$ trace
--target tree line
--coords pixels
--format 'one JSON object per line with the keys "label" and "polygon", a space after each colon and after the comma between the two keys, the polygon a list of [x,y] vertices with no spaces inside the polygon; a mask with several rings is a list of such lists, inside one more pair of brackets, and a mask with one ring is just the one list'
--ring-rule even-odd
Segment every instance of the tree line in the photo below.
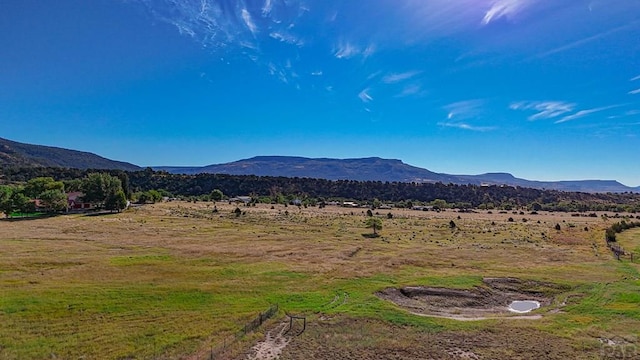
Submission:
{"label": "tree line", "polygon": [[[118,170],[104,172],[120,179],[126,179],[127,199],[141,194],[148,198],[160,195],[199,198],[208,198],[216,188],[229,197],[248,195],[263,201],[280,202],[284,200],[299,199],[306,202],[321,203],[330,199],[346,199],[364,202],[376,201],[406,206],[439,202],[449,207],[511,210],[515,209],[528,208],[536,211],[541,210],[574,212],[595,211],[636,212],[640,211],[640,194],[628,193],[592,193],[568,192],[496,185],[491,186],[461,185],[437,183],[417,183],[315,179],[311,178],[293,178],[266,176],[211,174],[185,175],[147,169],[141,171],[129,172]],[[23,183],[38,177],[50,177],[58,181],[72,181],[87,177],[96,170],[53,168],[27,168],[8,167],[0,169],[0,181],[4,183]]]}
{"label": "tree line", "polygon": [[607,242],[617,242],[616,234],[620,233],[626,230],[635,228],[640,226],[640,222],[628,221],[623,221],[615,223],[606,229],[605,233],[605,237]]}
{"label": "tree line", "polygon": [[50,176],[32,178],[23,183],[16,183],[0,185],[0,211],[8,217],[16,213],[26,214],[38,211],[52,213],[68,210],[69,202],[67,193],[76,191],[82,193],[81,201],[93,204],[96,208],[117,211],[124,209],[127,205],[127,197],[129,184],[127,174],[120,174],[120,177],[105,173],[88,173],[85,177],[60,180],[57,180]]}

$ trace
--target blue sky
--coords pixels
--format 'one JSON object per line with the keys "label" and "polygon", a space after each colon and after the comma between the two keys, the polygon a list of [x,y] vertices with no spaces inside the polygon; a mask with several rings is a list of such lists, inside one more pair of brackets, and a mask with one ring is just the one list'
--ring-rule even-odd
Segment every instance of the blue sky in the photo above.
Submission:
{"label": "blue sky", "polygon": [[433,171],[460,174],[508,171],[519,177],[538,180],[616,179],[630,186],[640,186],[640,167],[637,163],[640,128],[640,0],[235,0],[4,0],[0,4],[0,137],[24,142],[72,148],[142,165],[204,165],[231,161],[258,155],[286,155],[345,158],[376,156],[398,159]]}

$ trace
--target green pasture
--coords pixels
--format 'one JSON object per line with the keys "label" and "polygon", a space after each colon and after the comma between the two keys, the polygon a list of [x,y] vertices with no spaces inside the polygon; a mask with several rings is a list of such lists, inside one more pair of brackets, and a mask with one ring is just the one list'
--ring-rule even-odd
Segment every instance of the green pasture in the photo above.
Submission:
{"label": "green pasture", "polygon": [[[481,285],[483,276],[506,276],[560,283],[571,288],[556,300],[565,303],[558,313],[545,313],[541,320],[526,324],[552,336],[572,339],[578,348],[597,349],[598,338],[628,335],[631,329],[640,329],[640,277],[637,264],[615,261],[602,244],[604,224],[594,224],[587,234],[580,225],[559,235],[552,228],[555,222],[513,222],[456,217],[457,229],[450,229],[446,218],[413,218],[408,214],[399,214],[392,220],[385,219],[380,239],[366,239],[362,215],[306,212],[291,209],[291,214],[248,209],[247,214],[237,218],[230,212],[212,217],[205,209],[164,204],[99,218],[73,215],[42,219],[26,224],[0,221],[0,359],[98,358],[119,359],[177,358],[217,345],[225,338],[238,332],[244,324],[276,302],[283,311],[309,316],[310,321],[323,315],[373,320],[433,333],[482,329],[496,325],[496,321],[463,322],[415,316],[375,296],[375,292],[386,288],[413,285],[465,288]],[[620,242],[631,248],[640,248],[640,230],[620,234]],[[501,326],[523,326],[517,322],[500,321]]]}

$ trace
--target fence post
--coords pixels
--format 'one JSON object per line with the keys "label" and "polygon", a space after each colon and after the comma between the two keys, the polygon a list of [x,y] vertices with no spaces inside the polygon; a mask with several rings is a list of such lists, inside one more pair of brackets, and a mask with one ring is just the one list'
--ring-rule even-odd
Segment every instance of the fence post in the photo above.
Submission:
{"label": "fence post", "polygon": [[259,315],[249,322],[244,324],[244,326],[232,335],[229,335],[233,337],[226,337],[223,339],[223,343],[216,346],[211,345],[209,358],[205,356],[205,359],[214,360],[217,358],[224,358],[224,355],[228,347],[238,341],[244,336],[251,332],[260,326],[277,312],[278,304],[273,304],[266,312],[260,312]]}

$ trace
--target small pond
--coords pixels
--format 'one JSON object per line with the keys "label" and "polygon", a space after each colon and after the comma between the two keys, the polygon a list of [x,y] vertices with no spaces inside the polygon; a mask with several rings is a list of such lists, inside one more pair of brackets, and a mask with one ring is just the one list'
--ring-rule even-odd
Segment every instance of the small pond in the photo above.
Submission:
{"label": "small pond", "polygon": [[527,313],[540,307],[540,303],[537,301],[533,301],[528,300],[524,301],[514,301],[508,306],[509,311],[517,313]]}

